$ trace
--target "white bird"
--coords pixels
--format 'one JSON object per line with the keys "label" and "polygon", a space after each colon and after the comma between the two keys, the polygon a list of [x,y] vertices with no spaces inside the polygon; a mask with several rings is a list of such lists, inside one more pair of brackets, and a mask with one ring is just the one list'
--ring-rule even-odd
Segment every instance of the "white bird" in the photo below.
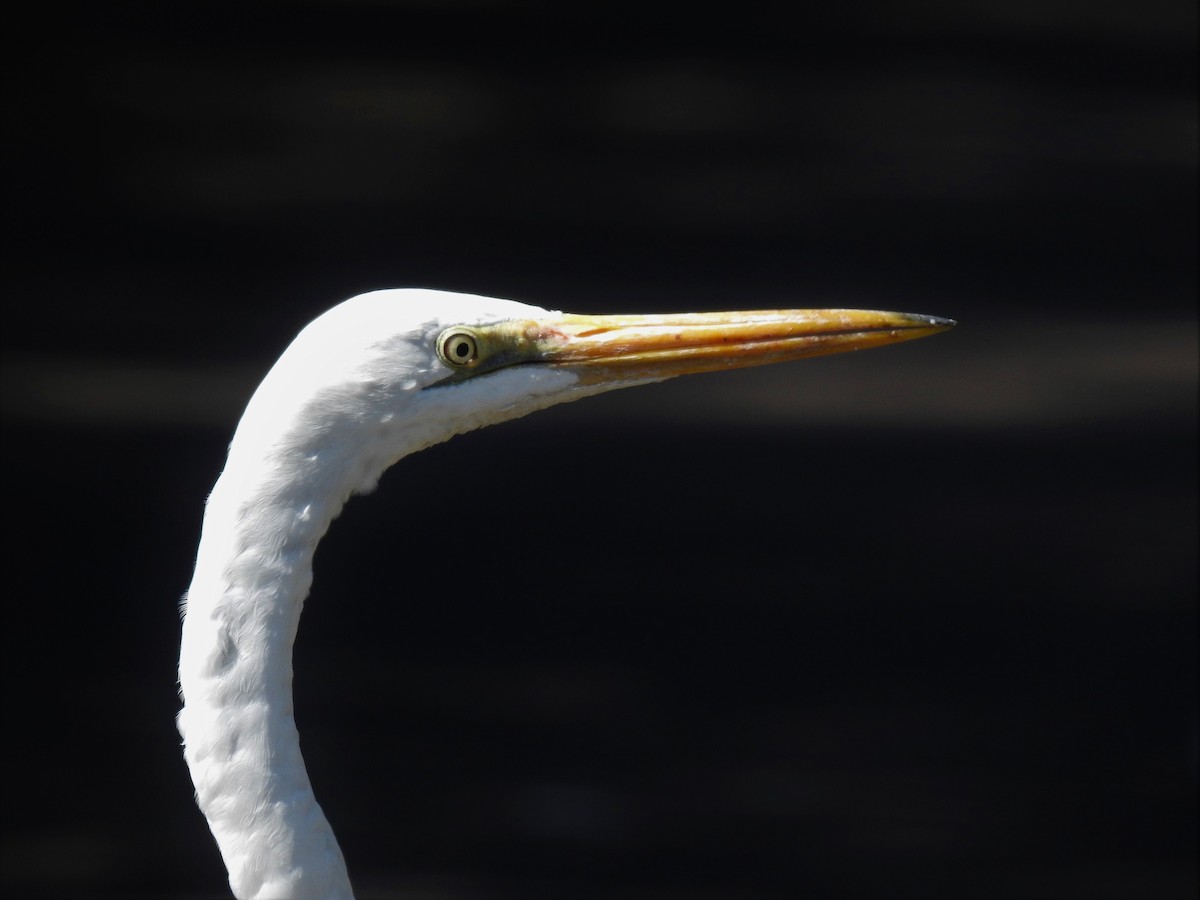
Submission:
{"label": "white bird", "polygon": [[293,712],[292,649],[318,543],[351,494],[371,491],[383,471],[402,457],[463,432],[581,397],[689,373],[764,364],[891,343],[938,333],[955,323],[937,317],[855,310],[799,310],[642,316],[578,316],[487,297],[423,290],[389,290],[364,294],[338,305],[307,326],[275,364],[251,399],[230,446],[226,465],[208,499],[193,579],[186,595],[179,668],[182,708],[177,721],[199,806],[208,820],[237,897],[263,900],[352,898],[352,892],[341,850],[312,790],[302,757]]}

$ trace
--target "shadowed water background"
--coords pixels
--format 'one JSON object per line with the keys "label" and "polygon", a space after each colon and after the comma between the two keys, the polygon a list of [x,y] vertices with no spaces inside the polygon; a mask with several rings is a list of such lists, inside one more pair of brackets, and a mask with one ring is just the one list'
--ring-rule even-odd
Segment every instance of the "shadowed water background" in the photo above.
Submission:
{"label": "shadowed water background", "polygon": [[582,313],[812,306],[882,307],[958,318],[954,333],[900,347],[617,392],[460,438],[401,462],[370,497],[353,500],[321,546],[296,650],[297,717],[312,779],[363,897],[1184,897],[1196,894],[1196,609],[1195,10],[1185,4],[853,4],[776,18],[746,10],[682,17],[619,4],[591,16],[494,4],[309,4],[92,6],[26,27],[8,82],[2,284],[6,728],[0,884],[6,897],[224,897],[224,869],[192,796],[174,728],[178,601],[189,580],[202,509],[245,399],[296,330],[335,301],[370,288],[421,285],[498,295]]}

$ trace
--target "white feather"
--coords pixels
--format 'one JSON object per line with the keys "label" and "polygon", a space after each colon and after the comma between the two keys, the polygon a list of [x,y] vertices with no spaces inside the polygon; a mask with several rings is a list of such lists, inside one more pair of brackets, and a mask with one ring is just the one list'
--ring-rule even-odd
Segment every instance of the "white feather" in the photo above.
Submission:
{"label": "white feather", "polygon": [[466,431],[620,385],[581,385],[571,372],[543,367],[512,367],[481,378],[425,390],[446,377],[449,370],[434,351],[435,338],[447,325],[482,324],[513,318],[550,319],[559,314],[507,300],[423,290],[388,290],[362,295],[333,308],[306,327],[274,366],[251,399],[230,446],[227,463],[208,500],[193,581],[186,596],[179,675],[184,706],[177,719],[199,806],[209,821],[238,898],[347,898],[353,896],[340,849],[313,793],[301,755],[292,704],[292,646],[311,579],[314,548],[352,493],[372,490],[383,471],[401,457]]}

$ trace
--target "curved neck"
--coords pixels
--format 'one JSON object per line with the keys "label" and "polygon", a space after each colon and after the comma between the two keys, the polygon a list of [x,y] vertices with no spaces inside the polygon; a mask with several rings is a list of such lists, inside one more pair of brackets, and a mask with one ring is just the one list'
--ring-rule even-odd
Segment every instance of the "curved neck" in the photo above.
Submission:
{"label": "curved neck", "polygon": [[198,801],[223,856],[234,894],[240,898],[351,898],[351,890],[343,858],[332,831],[315,798],[300,751],[292,700],[292,648],[304,599],[310,587],[313,550],[349,492],[325,491],[334,499],[324,504],[296,494],[292,485],[313,483],[304,468],[316,466],[316,458],[240,455],[235,449],[207,504],[194,578],[186,599],[179,673],[183,706],[178,721]]}

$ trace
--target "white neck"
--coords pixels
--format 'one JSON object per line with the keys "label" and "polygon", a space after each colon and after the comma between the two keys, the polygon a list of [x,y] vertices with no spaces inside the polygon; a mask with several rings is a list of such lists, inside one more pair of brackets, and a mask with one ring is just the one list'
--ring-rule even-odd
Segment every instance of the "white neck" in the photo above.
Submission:
{"label": "white neck", "polygon": [[231,887],[238,898],[350,898],[352,894],[344,862],[332,831],[315,798],[300,751],[292,704],[292,648],[304,599],[310,587],[313,550],[350,490],[325,491],[326,505],[295,493],[293,485],[313,482],[302,470],[319,465],[318,458],[290,454],[239,452],[237,439],[228,463],[208,502],[194,578],[187,599],[180,663],[180,683],[185,705],[178,718],[199,806],[207,818],[228,869]]}

